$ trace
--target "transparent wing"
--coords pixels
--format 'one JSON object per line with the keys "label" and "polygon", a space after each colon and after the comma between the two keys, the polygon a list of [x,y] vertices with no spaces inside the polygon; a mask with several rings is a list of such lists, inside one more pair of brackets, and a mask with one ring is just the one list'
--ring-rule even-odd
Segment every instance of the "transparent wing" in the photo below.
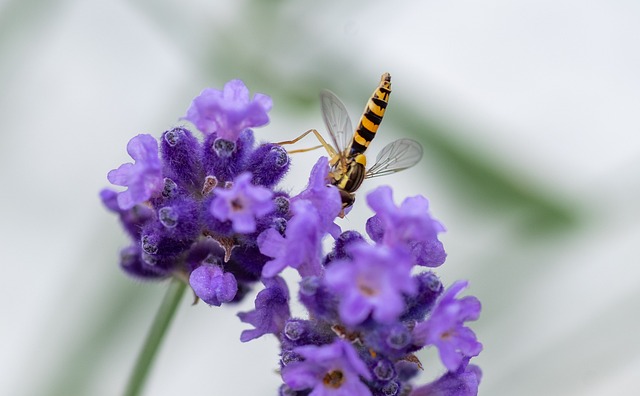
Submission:
{"label": "transparent wing", "polygon": [[328,90],[323,90],[320,94],[322,115],[326,126],[330,135],[335,148],[341,156],[345,156],[345,149],[350,145],[353,134],[352,124],[345,106],[335,94]]}
{"label": "transparent wing", "polygon": [[365,178],[370,178],[394,173],[411,167],[418,163],[422,157],[423,153],[423,149],[419,142],[409,139],[400,139],[390,143],[382,149],[376,158],[376,162],[366,173]]}

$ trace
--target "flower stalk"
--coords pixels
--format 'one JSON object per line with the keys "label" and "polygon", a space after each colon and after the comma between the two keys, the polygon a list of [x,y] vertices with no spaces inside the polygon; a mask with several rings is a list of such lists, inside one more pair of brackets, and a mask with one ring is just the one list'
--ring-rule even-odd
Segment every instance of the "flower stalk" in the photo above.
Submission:
{"label": "flower stalk", "polygon": [[160,346],[175,315],[178,304],[182,298],[186,289],[186,283],[176,278],[173,278],[151,326],[142,349],[136,361],[124,393],[125,396],[135,396],[140,395]]}

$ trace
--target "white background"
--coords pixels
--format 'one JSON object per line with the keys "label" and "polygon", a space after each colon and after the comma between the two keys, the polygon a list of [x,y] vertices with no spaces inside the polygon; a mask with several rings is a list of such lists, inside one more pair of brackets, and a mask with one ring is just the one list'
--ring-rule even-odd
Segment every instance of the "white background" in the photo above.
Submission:
{"label": "white background", "polygon": [[[126,161],[126,142],[137,133],[160,134],[177,123],[194,96],[207,86],[220,88],[227,79],[243,78],[251,90],[273,95],[272,124],[255,132],[259,140],[279,141],[321,124],[320,111],[297,107],[288,92],[303,92],[314,101],[319,88],[329,88],[343,98],[355,119],[383,70],[393,73],[394,95],[373,152],[395,136],[419,137],[420,131],[395,130],[394,108],[445,124],[449,139],[492,166],[521,190],[538,193],[572,213],[577,221],[565,230],[540,232],[516,209],[498,210],[447,178],[447,166],[428,146],[423,164],[405,173],[365,183],[353,214],[340,225],[361,230],[369,212],[362,197],[378,184],[393,184],[396,201],[420,192],[430,199],[433,212],[449,229],[443,238],[450,259],[437,271],[447,285],[460,278],[471,280],[469,291],[483,301],[482,319],[472,325],[486,349],[475,361],[484,371],[480,395],[640,395],[637,376],[640,371],[640,262],[639,258],[640,130],[640,3],[629,1],[397,1],[312,2],[184,1],[71,1],[48,2],[0,0],[0,261],[3,271],[0,281],[0,395],[119,394],[167,284],[138,284],[118,272],[117,251],[127,242],[115,218],[101,207],[97,192],[107,184],[106,173]],[[194,307],[184,298],[146,389],[147,395],[269,395],[277,392],[277,344],[268,337],[242,345],[237,338],[244,327],[234,315],[238,308],[215,309],[201,304]],[[293,170],[283,186],[299,192],[317,153],[295,156]],[[434,353],[421,355],[427,369],[423,381],[443,372]],[[303,85],[314,78],[323,82],[321,87]],[[239,309],[250,310],[250,300]]]}

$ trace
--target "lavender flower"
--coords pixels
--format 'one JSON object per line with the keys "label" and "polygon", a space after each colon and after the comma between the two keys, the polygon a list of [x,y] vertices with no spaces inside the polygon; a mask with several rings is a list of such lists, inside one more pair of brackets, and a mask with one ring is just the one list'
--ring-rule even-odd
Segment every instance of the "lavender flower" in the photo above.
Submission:
{"label": "lavender flower", "polygon": [[242,322],[252,324],[256,329],[243,331],[240,338],[243,343],[268,333],[277,334],[283,331],[286,320],[290,318],[289,301],[289,292],[285,281],[281,277],[264,278],[265,289],[258,293],[255,303],[256,310],[246,313],[239,313],[238,316]]}
{"label": "lavender flower", "polygon": [[293,215],[289,221],[284,236],[272,229],[267,230],[258,237],[258,243],[261,253],[274,258],[265,265],[261,276],[272,277],[288,266],[297,269],[301,276],[319,275],[322,271],[321,262],[321,241],[327,233],[337,238],[341,229],[333,222],[342,209],[339,191],[333,186],[327,184],[329,168],[327,157],[321,157],[312,169],[307,188],[291,199],[291,211]]}
{"label": "lavender flower", "polygon": [[455,371],[460,367],[465,357],[477,356],[482,349],[482,345],[477,340],[472,330],[464,326],[464,322],[478,319],[481,307],[477,298],[470,296],[458,300],[455,296],[467,286],[467,282],[457,281],[440,298],[429,319],[416,325],[413,332],[417,345],[433,345],[438,348],[441,360],[449,371]]}
{"label": "lavender flower", "polygon": [[[323,220],[319,214],[323,200],[314,198],[314,192],[331,191],[315,179],[317,173],[311,177],[308,189],[292,199],[292,216],[283,235],[272,229],[263,232],[258,239],[261,252],[274,258],[264,266],[263,276],[273,276],[288,266],[296,268],[302,277],[299,299],[309,312],[309,319],[288,318],[280,332],[275,334],[280,342],[282,375],[285,383],[281,389],[281,395],[338,394],[408,395],[412,390],[411,380],[418,374],[421,364],[414,353],[426,346],[432,345],[438,348],[449,373],[431,383],[416,389],[416,395],[475,395],[480,378],[478,370],[466,369],[468,360],[480,352],[481,346],[463,323],[478,317],[480,307],[475,297],[454,298],[467,282],[455,283],[442,297],[443,286],[433,272],[424,272],[412,275],[413,266],[444,260],[444,252],[436,236],[444,228],[430,216],[426,200],[420,196],[405,200],[399,208],[393,205],[390,188],[381,188],[368,195],[367,200],[377,213],[366,225],[375,244],[368,244],[356,231],[348,231],[337,237],[333,251],[324,256],[318,244],[328,232],[327,225],[333,223],[333,218],[327,212]],[[360,360],[338,353],[338,343],[351,346],[350,353]],[[313,170],[319,173],[325,165],[321,159]],[[266,333],[258,322],[254,331],[261,335]],[[367,371],[347,368],[363,363]],[[351,389],[340,381],[349,377]],[[332,358],[326,361],[317,358],[326,354]]]}
{"label": "lavender flower", "polygon": [[231,220],[233,230],[238,233],[251,233],[256,231],[256,219],[265,216],[274,210],[275,205],[272,200],[273,192],[264,187],[251,185],[252,173],[243,173],[235,179],[234,183],[230,189],[216,189],[216,195],[212,202],[210,210],[214,217],[221,221]]}
{"label": "lavender flower", "polygon": [[216,134],[218,138],[232,142],[236,141],[239,135],[244,129],[266,125],[269,121],[267,113],[272,108],[272,101],[269,96],[262,94],[255,94],[253,99],[249,99],[249,90],[241,80],[232,80],[225,84],[223,91],[207,87],[200,95],[194,99],[184,118],[194,124],[200,131],[206,135]]}
{"label": "lavender flower", "polygon": [[410,251],[418,265],[433,267],[441,265],[446,257],[442,244],[437,238],[438,233],[444,231],[442,224],[430,216],[428,202],[424,197],[418,196],[405,199],[399,207],[394,204],[391,189],[383,185],[367,195],[367,201],[370,207],[376,211],[376,215],[367,221],[367,232],[373,240],[390,247],[398,247]]}
{"label": "lavender flower", "polygon": [[287,266],[297,269],[301,276],[319,275],[322,271],[321,262],[321,241],[323,236],[320,216],[315,208],[309,201],[300,200],[292,204],[293,217],[288,221],[284,237],[273,228],[265,231],[259,236],[257,241],[261,253],[274,259],[266,263],[262,272],[263,277],[272,277],[284,270]]}
{"label": "lavender flower", "polygon": [[131,157],[135,160],[135,164],[127,163],[109,172],[107,177],[110,182],[116,185],[129,187],[127,190],[119,193],[117,198],[117,202],[120,209],[125,210],[130,209],[137,204],[141,203],[149,199],[156,193],[160,192],[164,185],[162,176],[161,163],[158,154],[158,145],[156,140],[150,135],[143,134],[137,136],[130,140],[127,146],[127,151]]}
{"label": "lavender flower", "polygon": [[318,213],[320,220],[320,227],[323,232],[327,232],[336,238],[340,235],[340,227],[333,222],[339,214],[342,208],[342,204],[339,191],[334,186],[327,184],[330,170],[327,157],[321,157],[314,166],[311,172],[307,188],[298,195],[292,198],[292,202],[303,200],[309,201],[314,207]]}
{"label": "lavender flower", "polygon": [[[223,90],[207,89],[193,101],[185,117],[204,133],[200,140],[182,126],[165,131],[159,143],[149,135],[138,135],[129,142],[128,150],[136,164],[125,164],[108,174],[109,182],[129,188],[122,192],[106,189],[99,194],[106,208],[118,215],[132,242],[121,251],[120,266],[128,274],[141,280],[158,280],[171,277],[187,281],[197,297],[212,306],[241,301],[259,281],[265,286],[256,296],[254,311],[238,313],[240,320],[252,326],[240,335],[242,343],[272,333],[280,343],[281,395],[298,395],[476,396],[482,372],[468,361],[480,353],[482,346],[464,322],[478,319],[481,303],[474,297],[456,297],[468,284],[457,281],[446,291],[434,271],[415,271],[420,267],[437,267],[445,262],[446,254],[438,236],[445,228],[430,215],[428,201],[420,196],[405,199],[399,207],[394,204],[391,187],[381,187],[368,194],[366,201],[376,214],[365,223],[371,242],[354,229],[343,232],[335,222],[343,209],[339,191],[329,183],[329,160],[323,157],[313,166],[307,187],[294,197],[276,187],[289,168],[290,160],[284,148],[272,143],[256,144],[251,128],[267,124],[272,99],[258,93],[250,100],[248,90],[239,79],[228,82]],[[431,383],[417,387],[412,384],[422,365],[415,352],[429,346],[437,347],[447,373]],[[289,289],[284,279],[277,275],[288,267],[297,270],[301,278],[298,299],[308,311],[308,318],[291,317]],[[322,242],[328,235],[335,239],[334,248],[325,255]]]}
{"label": "lavender flower", "polygon": [[286,152],[279,146],[268,142],[255,147],[253,132],[247,128],[267,124],[271,101],[267,96],[258,94],[251,101],[243,82],[236,80],[228,83],[222,91],[207,90],[190,105],[189,118],[206,132],[203,140],[199,140],[185,127],[177,127],[164,132],[159,144],[150,134],[133,137],[127,148],[136,164],[125,164],[109,173],[108,178],[114,184],[129,187],[124,193],[106,189],[99,193],[106,207],[117,214],[131,238],[131,245],[122,251],[121,266],[129,274],[139,279],[157,280],[173,276],[189,280],[194,293],[208,304],[217,305],[242,299],[260,278],[261,270],[269,258],[259,253],[256,236],[267,230],[282,230],[291,216],[288,206],[283,210],[283,201],[288,203],[289,195],[274,188],[288,170],[290,162]]}
{"label": "lavender flower", "polygon": [[325,281],[330,290],[340,299],[339,309],[340,317],[346,325],[353,326],[363,322],[371,312],[374,320],[383,323],[391,323],[398,319],[404,308],[403,294],[410,295],[415,293],[417,285],[411,276],[410,272],[412,265],[410,256],[397,253],[384,246],[371,246],[363,242],[351,245],[347,251],[355,258],[351,261],[345,260],[338,262],[333,262],[326,272]]}
{"label": "lavender flower", "polygon": [[369,379],[371,376],[366,365],[362,362],[353,346],[349,343],[342,340],[338,340],[331,344],[320,346],[311,345],[297,348],[295,352],[304,358],[304,361],[294,362],[284,367],[282,371],[282,375],[285,383],[290,389],[296,390],[313,389],[310,395],[319,396],[371,395],[370,390],[360,381],[359,376]]}

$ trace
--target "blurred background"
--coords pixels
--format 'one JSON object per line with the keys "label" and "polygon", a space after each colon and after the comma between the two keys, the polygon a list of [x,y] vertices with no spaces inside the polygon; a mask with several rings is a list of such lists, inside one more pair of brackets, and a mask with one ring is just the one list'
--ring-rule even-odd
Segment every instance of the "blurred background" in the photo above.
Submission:
{"label": "blurred background", "polygon": [[[128,243],[115,217],[102,208],[97,192],[107,185],[106,172],[130,160],[125,150],[129,138],[142,132],[157,136],[177,124],[192,100],[204,87],[221,88],[228,79],[242,78],[251,91],[272,95],[271,125],[255,130],[258,141],[284,141],[310,128],[323,128],[318,101],[319,89],[328,88],[341,97],[356,120],[383,71],[393,75],[393,92],[386,118],[370,151],[373,157],[385,143],[402,136],[420,140],[426,152],[419,166],[399,174],[367,181],[359,192],[360,201],[340,226],[363,231],[365,219],[371,215],[362,198],[380,183],[393,185],[396,202],[417,193],[429,197],[433,214],[449,228],[443,238],[449,257],[437,272],[447,286],[459,278],[471,281],[467,293],[478,296],[484,305],[481,319],[471,325],[486,348],[475,361],[484,371],[480,395],[640,395],[637,377],[640,370],[640,253],[640,172],[640,72],[640,3],[631,1],[529,0],[350,1],[92,0],[0,0],[0,166],[1,178],[0,233],[3,274],[0,278],[0,395],[119,395],[168,284],[140,284],[118,270],[118,251]],[[243,345],[238,340],[243,326],[234,313],[252,308],[251,299],[240,307],[211,308],[202,303],[192,307],[190,296],[184,298],[149,379],[145,395],[274,395],[279,384],[276,339],[265,337]],[[296,155],[284,187],[300,192],[319,152]],[[443,368],[432,351],[420,356],[426,368],[422,383],[442,373]]]}

